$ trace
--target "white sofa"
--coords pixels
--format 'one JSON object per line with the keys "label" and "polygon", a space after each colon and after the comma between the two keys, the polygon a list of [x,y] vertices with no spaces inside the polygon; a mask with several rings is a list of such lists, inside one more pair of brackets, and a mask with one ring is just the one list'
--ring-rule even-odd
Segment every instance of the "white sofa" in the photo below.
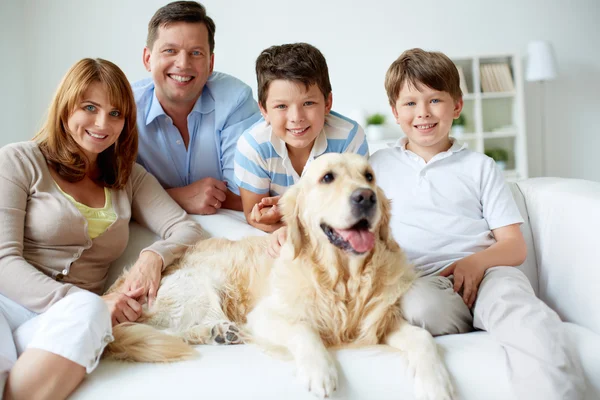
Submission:
{"label": "white sofa", "polygon": [[[586,181],[551,178],[537,178],[523,181],[511,187],[526,222],[522,227],[528,246],[528,257],[522,268],[529,278],[537,294],[562,317],[581,358],[588,384],[586,400],[600,399],[600,263],[597,258],[600,253],[600,184]],[[169,364],[137,364],[103,360],[95,372],[90,375],[73,395],[73,399],[209,399],[310,400],[314,397],[295,382],[293,364],[289,361],[273,358],[252,345],[233,346],[198,346],[199,356],[191,361]],[[505,352],[486,332],[471,333],[436,338],[461,400],[508,400],[513,398],[508,385]],[[343,399],[393,400],[412,399],[412,378],[407,375],[405,362],[402,355],[384,345],[360,349],[344,349],[333,352],[338,364],[340,383],[334,398]],[[195,217],[211,235],[235,238],[262,233],[247,225],[240,212],[223,211],[216,215]],[[111,269],[109,283],[113,281],[123,267],[135,259],[140,249],[155,239],[153,234],[132,222],[129,248]]]}

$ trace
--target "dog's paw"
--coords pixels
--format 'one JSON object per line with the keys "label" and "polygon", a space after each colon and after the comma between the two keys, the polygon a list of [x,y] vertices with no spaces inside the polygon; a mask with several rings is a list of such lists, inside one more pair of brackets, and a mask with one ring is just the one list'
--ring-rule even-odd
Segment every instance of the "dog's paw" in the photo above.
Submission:
{"label": "dog's paw", "polygon": [[304,357],[296,363],[297,369],[296,373],[298,382],[316,396],[321,399],[330,397],[337,388],[338,377],[335,365],[328,355],[315,355]]}
{"label": "dog's paw", "polygon": [[243,344],[239,328],[233,323],[229,321],[221,321],[213,326],[211,330],[211,334],[210,343],[218,345],[228,345]]}
{"label": "dog's paw", "polygon": [[418,400],[453,400],[456,398],[452,382],[446,368],[441,361],[439,362],[424,363],[427,365],[421,365],[415,369],[414,382],[415,398]]}

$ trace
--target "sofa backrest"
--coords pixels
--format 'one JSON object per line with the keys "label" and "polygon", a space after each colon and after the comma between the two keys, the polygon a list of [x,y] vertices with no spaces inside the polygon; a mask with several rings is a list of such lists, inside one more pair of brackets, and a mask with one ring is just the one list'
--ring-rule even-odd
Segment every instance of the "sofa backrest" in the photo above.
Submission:
{"label": "sofa backrest", "polygon": [[516,202],[524,222],[521,226],[521,231],[527,244],[527,257],[524,263],[519,268],[528,278],[537,296],[539,296],[539,287],[536,252],[530,224],[528,211],[526,202],[520,189],[516,183],[512,182],[508,184],[511,191]]}
{"label": "sofa backrest", "polygon": [[598,228],[600,224],[600,183],[590,181],[559,178],[533,178],[518,183],[526,203],[538,267],[539,297],[558,313],[564,321],[575,323],[600,334],[600,249]]}

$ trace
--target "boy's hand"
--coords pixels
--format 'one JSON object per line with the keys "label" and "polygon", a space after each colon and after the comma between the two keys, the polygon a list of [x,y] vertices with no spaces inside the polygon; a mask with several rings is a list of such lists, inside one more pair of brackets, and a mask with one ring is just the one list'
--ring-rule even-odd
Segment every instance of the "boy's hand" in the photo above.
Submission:
{"label": "boy's hand", "polygon": [[486,268],[477,263],[470,257],[466,257],[452,264],[444,270],[442,271],[440,275],[446,277],[453,275],[454,277],[454,291],[458,293],[462,290],[462,296],[463,300],[468,307],[472,308],[477,296],[479,286],[483,278]]}
{"label": "boy's hand", "polygon": [[287,226],[283,226],[275,231],[270,235],[270,242],[269,246],[267,250],[268,254],[273,258],[277,258],[279,256],[282,245],[285,243],[287,231]]}
{"label": "boy's hand", "polygon": [[271,197],[266,197],[262,198],[259,204],[262,206],[260,207],[266,207],[273,206],[277,205],[279,200],[281,196],[273,196]]}
{"label": "boy's hand", "polygon": [[252,210],[250,215],[254,222],[262,224],[270,225],[278,223],[282,217],[278,203],[280,196],[276,196],[272,197],[266,197],[262,199],[259,203],[255,204]]}

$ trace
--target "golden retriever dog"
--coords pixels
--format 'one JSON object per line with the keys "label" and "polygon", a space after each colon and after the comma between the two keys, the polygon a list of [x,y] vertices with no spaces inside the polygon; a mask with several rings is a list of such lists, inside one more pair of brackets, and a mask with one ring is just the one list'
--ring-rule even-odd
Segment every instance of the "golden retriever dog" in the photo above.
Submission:
{"label": "golden retriever dog", "polygon": [[[294,360],[300,382],[318,397],[329,397],[337,388],[337,370],[327,348],[335,346],[387,344],[403,352],[414,375],[415,394],[418,399],[440,400],[453,398],[452,385],[433,338],[426,330],[410,325],[402,317],[398,303],[415,278],[415,274],[389,229],[390,204],[378,187],[372,169],[363,157],[353,154],[326,154],[313,161],[301,179],[282,196],[280,204],[287,228],[287,239],[277,260],[267,254],[268,236],[250,237],[237,241],[216,238],[200,241],[177,262],[165,270],[155,303],[151,309],[145,309],[138,323],[117,325],[114,329],[115,341],[108,346],[106,353],[114,358],[148,362],[179,360],[195,354],[190,344],[232,344],[251,341],[260,345],[287,350]],[[117,290],[124,279],[124,274],[110,290]]]}

